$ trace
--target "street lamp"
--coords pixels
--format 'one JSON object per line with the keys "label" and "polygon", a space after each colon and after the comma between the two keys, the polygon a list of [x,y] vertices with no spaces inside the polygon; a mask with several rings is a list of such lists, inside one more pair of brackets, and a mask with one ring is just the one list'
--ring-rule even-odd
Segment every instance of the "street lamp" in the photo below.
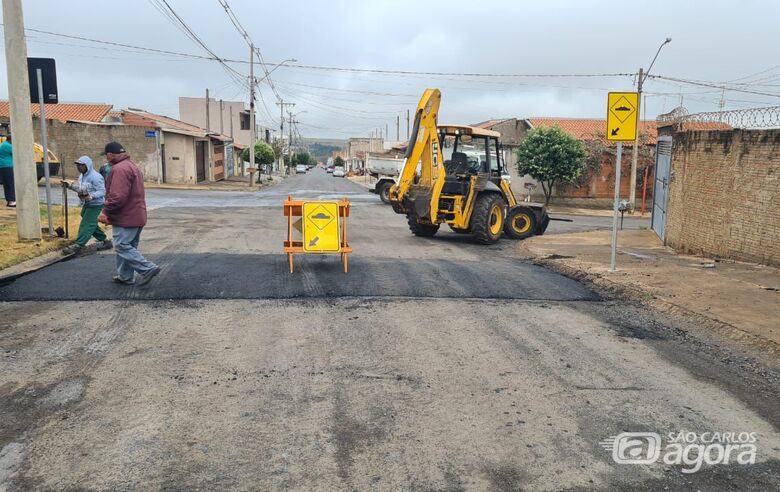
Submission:
{"label": "street lamp", "polygon": [[[269,71],[267,71],[264,77],[257,79],[254,76],[254,57],[255,49],[253,44],[250,44],[250,75],[249,80],[250,102],[250,166],[255,166],[255,149],[254,149],[256,138],[255,107],[255,85],[263,80],[267,79],[272,72],[287,62],[295,62],[298,60],[292,59],[288,59],[281,62],[275,66]],[[258,172],[258,179],[260,175]]]}
{"label": "street lamp", "polygon": [[255,84],[258,84],[269,77],[272,72],[289,62],[295,63],[299,60],[295,59],[287,59],[275,65],[271,70],[266,73],[264,77],[257,79],[255,79]]}
{"label": "street lamp", "polygon": [[[632,158],[630,180],[629,201],[632,213],[635,207],[636,189],[637,167],[638,155],[639,133],[640,126],[637,130],[632,152]],[[663,47],[671,42],[673,38],[667,37],[663,43],[659,47],[646,73],[640,67],[637,79],[637,90],[638,94],[637,103],[637,113],[641,116],[641,97],[643,84],[650,72]],[[637,118],[641,123],[641,117]]]}

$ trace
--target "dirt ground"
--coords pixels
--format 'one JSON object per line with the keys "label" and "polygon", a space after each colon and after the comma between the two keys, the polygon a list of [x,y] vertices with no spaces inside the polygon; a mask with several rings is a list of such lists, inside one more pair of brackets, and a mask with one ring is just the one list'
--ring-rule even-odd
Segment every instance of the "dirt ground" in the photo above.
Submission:
{"label": "dirt ground", "polygon": [[780,328],[777,318],[780,301],[780,269],[769,266],[676,254],[671,248],[665,247],[653,231],[646,230],[620,231],[618,247],[618,272],[609,272],[611,235],[610,231],[594,231],[579,233],[539,236],[518,244],[520,250],[554,268],[587,275],[597,283],[609,287],[626,288],[641,300],[648,302],[659,308],[675,311],[682,315],[696,315],[701,320],[709,320],[707,327],[736,341],[742,342],[763,352],[769,362],[777,363],[780,352]]}

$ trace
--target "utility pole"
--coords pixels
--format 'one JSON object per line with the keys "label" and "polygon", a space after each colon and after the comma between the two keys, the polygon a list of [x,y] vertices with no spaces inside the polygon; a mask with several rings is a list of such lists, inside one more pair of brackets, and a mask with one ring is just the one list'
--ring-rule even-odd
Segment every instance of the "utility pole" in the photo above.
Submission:
{"label": "utility pole", "polygon": [[396,120],[396,141],[399,141],[400,139],[400,115],[397,115]]}
{"label": "utility pole", "polygon": [[220,134],[224,135],[224,124],[223,115],[224,103],[222,99],[221,98],[219,102],[220,114]]}
{"label": "utility pole", "polygon": [[410,112],[411,111],[407,110],[406,119],[407,139],[408,141],[410,137]]}
{"label": "utility pole", "polygon": [[[632,156],[629,197],[630,209],[633,214],[634,210],[636,189],[639,138],[642,122],[640,118],[632,151]],[[637,91],[638,93],[636,113],[641,115],[641,104],[643,83],[648,76],[663,47],[672,41],[672,38],[667,38],[659,47],[646,73],[640,66],[637,81]]]}
{"label": "utility pole", "polygon": [[[640,118],[635,139],[632,150],[632,157],[630,178],[629,201],[632,212],[634,208],[636,187],[639,137],[642,126],[642,122]],[[638,91],[637,105],[641,106],[643,78],[644,72],[643,68],[639,68],[637,83],[637,93]],[[641,108],[637,106],[637,114],[641,114]],[[615,172],[620,173],[620,168],[617,168]]]}
{"label": "utility pole", "polygon": [[208,87],[205,91],[205,99],[206,103],[205,108],[205,115],[206,121],[205,128],[208,134],[209,132],[210,134],[210,107],[209,90]]}
{"label": "utility pole", "polygon": [[[292,163],[293,151],[293,145],[292,147],[293,139],[292,141],[293,133],[293,128],[292,130],[293,122],[293,115],[291,111],[288,112],[289,116],[289,139],[288,143],[289,149],[289,162]],[[288,167],[288,171],[289,173],[289,169]]]}
{"label": "utility pole", "polygon": [[385,127],[385,131],[384,135],[385,139],[389,139],[389,133],[388,124],[386,123]]}
{"label": "utility pole", "polygon": [[29,81],[27,75],[27,53],[21,0],[3,0],[2,4],[5,48],[11,121],[13,132],[13,169],[17,202],[16,214],[18,238],[22,240],[41,240],[41,226],[38,202],[37,176],[35,167],[29,164],[35,162]]}
{"label": "utility pole", "polygon": [[[285,103],[284,100],[280,100],[280,101],[276,103],[280,108],[280,129],[279,138],[282,144],[282,155],[284,152],[283,140],[284,136],[284,110],[285,106],[295,107],[295,103]],[[280,156],[281,161],[280,170],[283,166],[284,162],[283,161],[283,156],[284,155]],[[292,143],[290,142],[287,144],[289,145]],[[291,150],[289,153],[291,154]]]}
{"label": "utility pole", "polygon": [[[254,167],[255,163],[255,95],[254,91],[255,89],[254,66],[254,45],[250,42],[250,152],[249,150],[250,158],[250,167]],[[259,179],[259,172],[258,177]]]}
{"label": "utility pole", "polygon": [[230,111],[229,110],[230,117],[230,127],[229,125],[230,131],[230,135],[231,141],[234,137],[234,133],[233,114],[233,107],[232,105],[229,107]]}

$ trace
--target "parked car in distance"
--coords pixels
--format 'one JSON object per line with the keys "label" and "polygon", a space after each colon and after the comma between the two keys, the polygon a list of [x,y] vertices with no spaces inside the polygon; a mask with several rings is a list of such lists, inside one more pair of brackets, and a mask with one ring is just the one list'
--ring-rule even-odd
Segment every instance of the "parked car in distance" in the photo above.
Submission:
{"label": "parked car in distance", "polygon": [[344,177],[345,173],[344,168],[340,166],[336,166],[333,170],[332,173],[334,177]]}
{"label": "parked car in distance", "polygon": [[332,166],[328,167],[327,166],[326,172],[329,173],[333,173],[334,169],[334,167]]}
{"label": "parked car in distance", "polygon": [[304,173],[304,175],[307,171],[308,170],[306,165],[300,164],[298,165],[296,165],[296,174]]}

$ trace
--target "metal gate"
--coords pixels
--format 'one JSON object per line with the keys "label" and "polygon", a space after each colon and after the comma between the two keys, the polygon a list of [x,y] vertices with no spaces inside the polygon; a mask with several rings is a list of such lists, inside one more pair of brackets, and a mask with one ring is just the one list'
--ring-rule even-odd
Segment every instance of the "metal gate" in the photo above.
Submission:
{"label": "metal gate", "polygon": [[672,148],[672,136],[663,136],[657,138],[655,171],[654,176],[653,197],[652,218],[651,220],[652,228],[665,244],[665,240],[666,211],[668,202],[668,191],[671,166]]}
{"label": "metal gate", "polygon": [[206,141],[195,141],[196,159],[196,164],[197,182],[206,181]]}

